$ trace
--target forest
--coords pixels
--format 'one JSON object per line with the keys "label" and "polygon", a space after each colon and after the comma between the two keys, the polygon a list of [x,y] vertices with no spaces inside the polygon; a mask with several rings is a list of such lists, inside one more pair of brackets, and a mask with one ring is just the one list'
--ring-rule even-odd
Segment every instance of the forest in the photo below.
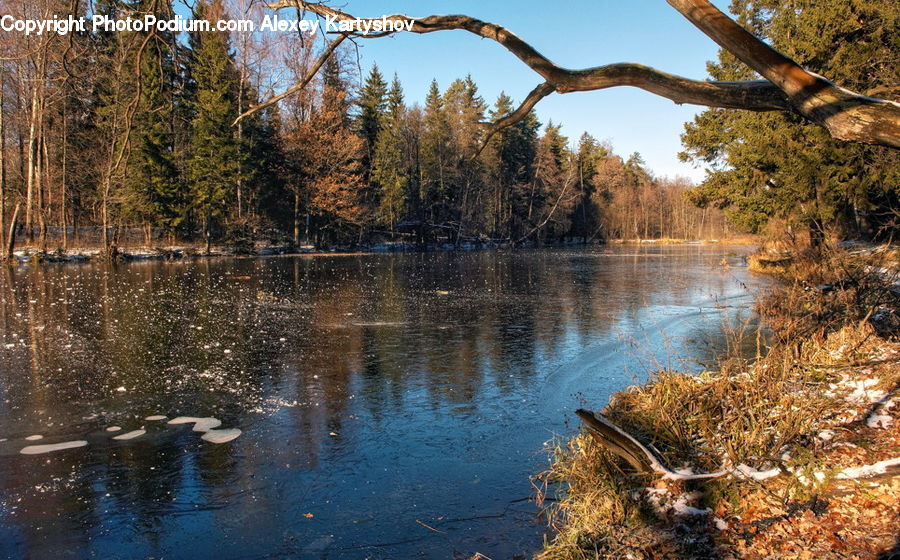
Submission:
{"label": "forest", "polygon": [[[234,124],[237,116],[274,95],[281,81],[298,79],[315,63],[317,45],[301,35],[206,31],[179,35],[153,29],[145,32],[75,32],[65,35],[4,32],[0,76],[2,110],[0,160],[0,225],[5,238],[47,250],[92,244],[110,247],[131,242],[151,245],[202,240],[239,246],[261,239],[324,248],[382,241],[465,243],[545,243],[565,240],[595,241],[610,238],[717,238],[728,234],[729,228],[718,208],[698,209],[684,196],[691,186],[686,179],[655,178],[637,153],[621,158],[610,145],[586,134],[572,142],[557,123],[542,124],[535,113],[487,140],[483,121],[509,114],[515,102],[502,92],[493,103],[486,102],[469,76],[441,86],[434,81],[423,104],[406,101],[399,78],[383,76],[376,65],[361,69],[350,49],[337,51],[311,86]],[[104,1],[94,4],[42,2],[6,6],[19,18],[50,14],[77,16],[72,7],[113,18],[141,12],[171,18],[174,7],[168,0]],[[219,1],[197,3],[192,16],[198,19],[222,19],[260,9],[258,5]]]}
{"label": "forest", "polygon": [[[307,86],[276,104],[265,102],[318,67],[320,45],[302,34],[205,31],[178,34],[151,28],[143,32],[81,31],[63,35],[4,32],[0,65],[0,244],[10,252],[17,241],[46,251],[87,244],[109,248],[122,244],[221,243],[239,247],[260,241],[329,248],[384,242],[472,244],[521,244],[651,238],[714,239],[745,232],[808,232],[814,241],[835,230],[841,237],[892,235],[898,222],[897,150],[836,141],[820,128],[790,113],[762,113],[712,108],[685,126],[683,159],[709,168],[705,182],[693,186],[686,178],[655,177],[638,152],[622,158],[610,144],[586,133],[576,140],[565,137],[563,123],[541,123],[534,109],[498,131],[485,126],[515,113],[518,104],[502,91],[493,103],[484,99],[472,77],[461,77],[446,85],[432,82],[423,103],[406,100],[399,76],[383,76],[376,64],[363,68],[350,45],[341,45]],[[818,23],[835,15],[836,2],[803,12],[802,21],[785,11],[735,6],[740,20],[806,64],[862,91],[877,92],[892,89],[890,2],[872,2],[860,7],[863,26],[851,32],[860,40],[836,45],[850,30],[833,28],[823,41]],[[45,0],[34,3],[7,3],[6,11],[18,18],[152,15],[160,19],[178,16],[171,0],[100,0],[92,5]],[[263,6],[246,0],[204,0],[189,14],[196,19],[263,18]],[[716,80],[752,79],[753,73],[726,51],[708,67]]]}

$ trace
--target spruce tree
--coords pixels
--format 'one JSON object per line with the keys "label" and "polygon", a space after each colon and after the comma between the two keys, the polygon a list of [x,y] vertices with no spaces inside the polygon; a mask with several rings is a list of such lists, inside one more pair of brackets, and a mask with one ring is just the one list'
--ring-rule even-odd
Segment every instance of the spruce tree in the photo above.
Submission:
{"label": "spruce tree", "polygon": [[445,214],[445,208],[448,198],[448,189],[450,182],[449,174],[452,152],[451,139],[451,128],[437,82],[433,80],[427,93],[424,114],[424,128],[421,140],[421,159],[423,212],[422,221],[440,222]]}
{"label": "spruce tree", "polygon": [[390,89],[387,94],[387,110],[377,137],[373,165],[372,179],[379,186],[379,202],[376,212],[376,218],[380,224],[389,228],[393,239],[396,225],[404,210],[408,178],[405,172],[400,125],[405,111],[402,87],[395,73]]}
{"label": "spruce tree", "polygon": [[[774,218],[784,221],[789,228],[807,229],[812,244],[819,244],[826,230],[837,228],[845,234],[876,233],[887,217],[896,214],[900,202],[900,159],[896,150],[834,141],[824,130],[788,113],[756,113],[710,108],[687,125],[682,140],[685,147],[682,158],[711,166],[704,183],[689,194],[698,205],[724,207],[733,223],[744,231],[759,232]],[[896,51],[896,2],[885,0],[866,2],[831,0],[795,2],[767,0],[759,2],[733,1],[731,8],[741,22],[803,66],[858,91],[883,92],[896,85],[898,70]],[[709,64],[710,77],[719,80],[752,79],[754,74],[728,53],[721,50],[718,62]]]}
{"label": "spruce tree", "polygon": [[[230,49],[228,36],[225,32],[213,31],[205,31],[191,34],[191,74],[195,85],[189,167],[193,205],[202,223],[208,253],[215,221],[220,219],[235,191],[242,168],[242,155],[232,124],[237,115],[236,91],[238,79]],[[222,13],[220,0],[198,4],[194,17],[198,19],[213,19]]]}
{"label": "spruce tree", "polygon": [[373,64],[372,68],[361,91],[357,102],[359,109],[357,128],[365,142],[366,154],[363,164],[368,176],[371,174],[376,142],[386,108],[387,85],[377,65]]}
{"label": "spruce tree", "polygon": [[[136,53],[139,75],[140,95],[134,118],[127,183],[131,213],[149,226],[158,226],[170,233],[179,225],[183,215],[183,195],[174,156],[174,143],[172,111],[176,76],[172,52],[174,40],[171,34],[154,31],[142,33],[140,38],[147,41],[145,47]],[[170,5],[153,0],[145,0],[137,6],[141,11],[153,13],[159,18],[170,17]]]}

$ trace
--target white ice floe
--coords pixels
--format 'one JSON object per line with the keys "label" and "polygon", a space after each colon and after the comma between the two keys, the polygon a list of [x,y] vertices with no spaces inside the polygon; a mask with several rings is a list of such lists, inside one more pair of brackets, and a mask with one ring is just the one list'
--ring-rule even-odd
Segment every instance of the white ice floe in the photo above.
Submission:
{"label": "white ice floe", "polygon": [[30,441],[35,441],[43,439],[43,435],[34,434],[36,435],[32,435],[25,437],[25,440]]}
{"label": "white ice floe", "polygon": [[113,437],[112,439],[117,440],[130,440],[141,436],[147,433],[142,429],[138,429],[122,434]]}
{"label": "white ice floe", "polygon": [[152,416],[148,416],[144,419],[147,421],[158,421],[165,420],[167,417],[164,415],[150,415]]}
{"label": "white ice floe", "polygon": [[212,417],[203,417],[205,418],[180,416],[166,422],[171,425],[177,425],[191,423],[195,424],[192,431],[199,432],[206,432],[210,430],[221,426],[221,421]]}
{"label": "white ice floe", "polygon": [[120,426],[111,426],[108,428],[106,428],[106,431],[109,432],[117,432],[123,428]]}
{"label": "white ice floe", "polygon": [[125,392],[127,391],[126,387],[122,386],[121,386],[116,389],[117,392]]}
{"label": "white ice floe", "polygon": [[70,441],[53,444],[35,445],[25,446],[19,453],[29,455],[47,453],[60,450],[82,447],[87,445],[87,441],[83,440],[78,440],[74,441]]}
{"label": "white ice floe", "polygon": [[864,478],[886,473],[888,468],[900,465],[900,457],[885,460],[869,465],[844,469],[836,475],[836,479],[853,479]]}
{"label": "white ice floe", "polygon": [[240,429],[235,428],[231,429],[210,429],[200,437],[206,441],[217,444],[221,444],[229,442],[237,438],[242,432]]}

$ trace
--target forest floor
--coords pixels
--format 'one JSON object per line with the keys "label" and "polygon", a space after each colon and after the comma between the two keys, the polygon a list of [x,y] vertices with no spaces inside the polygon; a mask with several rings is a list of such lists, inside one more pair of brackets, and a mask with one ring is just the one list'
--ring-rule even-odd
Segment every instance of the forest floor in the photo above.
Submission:
{"label": "forest floor", "polygon": [[[555,536],[536,557],[541,560],[601,558],[644,559],[694,558],[699,559],[900,559],[900,337],[899,251],[882,249],[850,252],[838,250],[805,258],[770,256],[785,281],[756,305],[772,336],[769,350],[749,360],[736,355],[723,357],[719,370],[698,375],[660,372],[647,384],[615,394],[602,413],[660,455],[667,467],[681,474],[721,472],[720,476],[702,480],[637,473],[584,430],[572,439],[555,442],[551,468],[536,479],[540,497],[555,495],[548,508]],[[757,333],[728,333],[737,347],[738,338]]]}

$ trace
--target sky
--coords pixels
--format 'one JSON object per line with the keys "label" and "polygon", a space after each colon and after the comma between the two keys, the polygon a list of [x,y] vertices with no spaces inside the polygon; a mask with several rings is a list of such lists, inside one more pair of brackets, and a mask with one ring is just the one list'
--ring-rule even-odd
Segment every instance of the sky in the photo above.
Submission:
{"label": "sky", "polygon": [[[706,79],[706,62],[716,58],[718,47],[663,0],[633,0],[626,2],[607,0],[579,0],[555,4],[552,10],[544,0],[464,0],[451,2],[430,0],[345,0],[339,8],[357,17],[378,17],[385,14],[403,13],[413,17],[437,14],[465,14],[502,25],[518,35],[562,67],[582,68],[618,62],[635,62],[694,79]],[[635,88],[621,87],[600,91],[550,95],[535,107],[540,121],[562,124],[562,132],[574,143],[583,132],[611,143],[616,153],[625,157],[637,150],[656,176],[686,176],[696,181],[702,180],[705,170],[677,160],[683,124],[704,108],[678,104]],[[360,41],[359,56],[365,74],[375,61],[388,80],[396,71],[404,88],[407,102],[423,102],[431,80],[436,78],[442,91],[453,79],[471,74],[486,101],[491,104],[502,90],[519,103],[542,79],[497,43],[462,31],[443,31],[425,35],[400,33],[390,37]],[[727,2],[715,1],[716,6],[727,8]]]}

